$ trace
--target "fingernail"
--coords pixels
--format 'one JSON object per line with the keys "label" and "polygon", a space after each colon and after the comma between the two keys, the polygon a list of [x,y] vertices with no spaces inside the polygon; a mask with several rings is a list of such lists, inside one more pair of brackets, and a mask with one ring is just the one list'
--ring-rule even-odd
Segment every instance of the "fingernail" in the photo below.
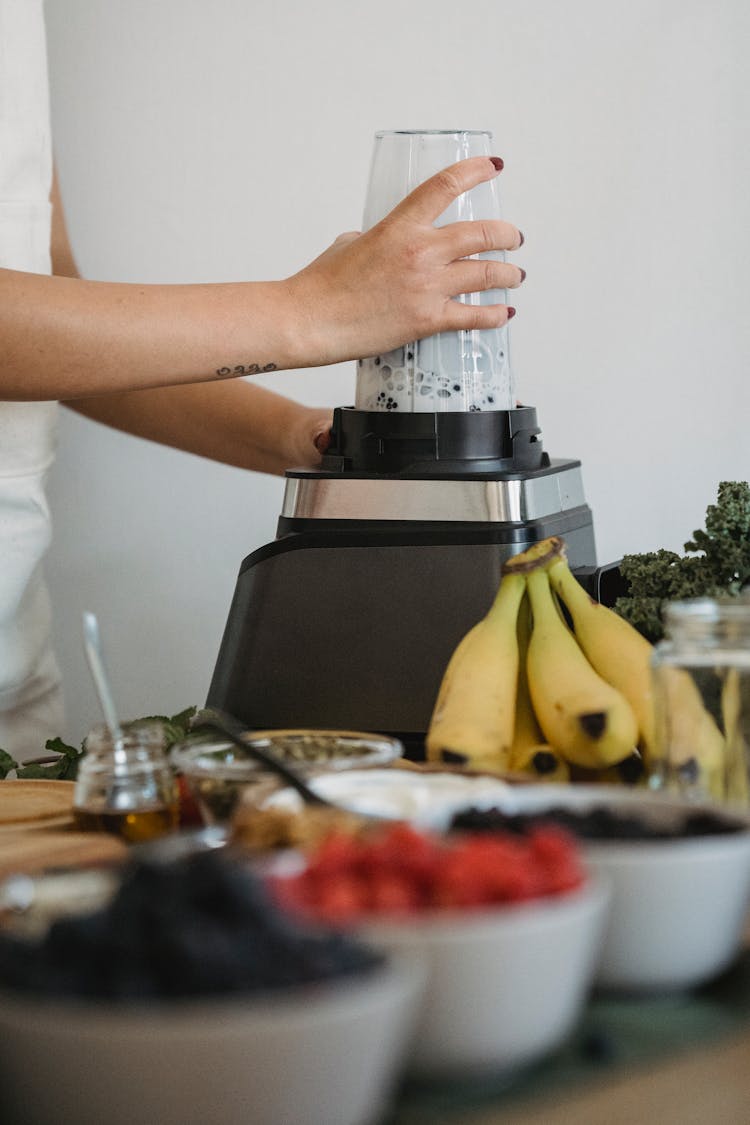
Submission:
{"label": "fingernail", "polygon": [[525,240],[523,232],[519,231],[520,238],[519,247],[519,248],[524,245]]}
{"label": "fingernail", "polygon": [[330,429],[316,436],[314,443],[317,450],[321,455],[326,453],[327,450],[330,445],[331,438]]}
{"label": "fingernail", "polygon": [[504,166],[504,162],[501,158],[493,156],[489,158],[495,169],[498,172],[502,170]]}
{"label": "fingernail", "polygon": [[527,274],[526,270],[522,268],[520,268],[521,279],[520,277],[521,283],[525,281]]}
{"label": "fingernail", "polygon": [[516,308],[508,306],[507,311],[507,319],[509,320],[513,318],[516,314]]}

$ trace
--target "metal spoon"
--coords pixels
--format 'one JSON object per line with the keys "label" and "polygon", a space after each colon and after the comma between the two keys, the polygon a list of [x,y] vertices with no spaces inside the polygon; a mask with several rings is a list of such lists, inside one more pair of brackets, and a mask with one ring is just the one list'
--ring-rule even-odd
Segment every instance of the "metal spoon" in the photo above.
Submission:
{"label": "metal spoon", "polygon": [[106,673],[102,654],[98,622],[95,614],[89,611],[83,611],[83,622],[84,649],[106,725],[112,740],[115,763],[121,765],[127,764],[127,757],[124,747],[124,737],[122,728],[118,720],[113,697]]}
{"label": "metal spoon", "polygon": [[297,791],[308,804],[333,808],[338,807],[314,791],[294,768],[266,748],[247,740],[253,736],[236,718],[226,713],[212,710],[209,714],[200,717],[199,722],[192,727],[192,731],[210,730],[221,734],[248,755],[262,764],[282,778],[291,787]]}

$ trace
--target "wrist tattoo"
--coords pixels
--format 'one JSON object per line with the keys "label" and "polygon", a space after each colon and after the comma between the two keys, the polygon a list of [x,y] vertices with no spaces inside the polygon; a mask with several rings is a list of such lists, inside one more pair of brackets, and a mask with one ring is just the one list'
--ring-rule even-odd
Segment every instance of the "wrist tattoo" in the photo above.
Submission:
{"label": "wrist tattoo", "polygon": [[216,377],[223,378],[235,377],[243,375],[252,375],[271,372],[277,370],[277,365],[274,363],[269,363],[262,366],[256,363],[252,363],[247,365],[236,365],[232,367],[223,366],[215,371]]}

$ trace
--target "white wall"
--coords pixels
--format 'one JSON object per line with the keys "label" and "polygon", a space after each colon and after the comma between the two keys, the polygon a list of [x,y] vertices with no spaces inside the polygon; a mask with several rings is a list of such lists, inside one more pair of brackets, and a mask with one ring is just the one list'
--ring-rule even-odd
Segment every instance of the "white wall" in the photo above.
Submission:
{"label": "white wall", "polygon": [[[518,259],[528,271],[511,337],[521,397],[537,407],[550,453],[582,458],[588,499],[594,510],[600,562],[634,550],[679,546],[702,518],[720,479],[748,479],[750,466],[747,438],[750,270],[747,46],[750,18],[746,0],[565,0],[476,0],[463,6],[447,0],[275,0],[47,0],[53,115],[62,188],[79,265],[88,277],[151,283],[286,277],[323,249],[339,231],[359,226],[373,132],[378,128],[490,128],[507,166],[502,179],[507,216],[523,227],[527,241]],[[128,716],[178,708],[204,699],[241,558],[274,535],[283,484],[151,446],[66,415],[52,491],[57,536],[48,571],[57,607],[57,643],[68,686],[68,736],[79,739],[98,714],[81,654],[80,613],[85,606],[98,612],[122,711]],[[266,384],[309,402],[346,403],[353,398],[353,368],[346,364],[326,371],[281,373]]]}

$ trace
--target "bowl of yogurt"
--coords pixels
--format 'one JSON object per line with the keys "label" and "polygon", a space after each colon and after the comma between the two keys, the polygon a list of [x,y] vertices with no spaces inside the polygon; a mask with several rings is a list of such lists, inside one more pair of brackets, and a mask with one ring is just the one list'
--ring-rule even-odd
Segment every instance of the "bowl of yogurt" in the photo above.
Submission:
{"label": "bowl of yogurt", "polygon": [[[338,807],[360,815],[407,821],[417,827],[434,828],[447,823],[456,808],[476,804],[487,805],[507,798],[512,787],[507,783],[490,775],[468,775],[457,772],[393,768],[351,769],[344,772],[327,771],[310,778],[310,784],[316,793]],[[291,789],[283,788],[264,799],[265,807],[285,808],[296,811],[302,808],[302,798]]]}

